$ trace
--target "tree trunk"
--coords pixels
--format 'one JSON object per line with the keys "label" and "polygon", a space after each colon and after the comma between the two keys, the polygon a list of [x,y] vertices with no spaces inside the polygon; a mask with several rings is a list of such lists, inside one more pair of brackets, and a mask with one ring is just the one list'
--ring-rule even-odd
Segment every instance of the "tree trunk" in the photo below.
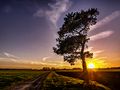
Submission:
{"label": "tree trunk", "polygon": [[87,84],[89,84],[89,79],[87,67],[85,59],[85,57],[83,57],[82,60],[83,74],[84,76],[84,82]]}
{"label": "tree trunk", "polygon": [[85,45],[85,41],[82,45],[81,53],[82,65],[83,69],[84,81],[86,84],[89,84],[89,79],[87,67],[85,59],[84,51]]}

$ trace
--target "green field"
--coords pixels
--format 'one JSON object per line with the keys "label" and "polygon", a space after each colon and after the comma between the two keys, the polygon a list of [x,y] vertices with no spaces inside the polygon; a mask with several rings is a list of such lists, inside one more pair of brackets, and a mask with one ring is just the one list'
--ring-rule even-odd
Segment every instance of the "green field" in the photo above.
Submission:
{"label": "green field", "polygon": [[[83,83],[84,83],[82,79],[82,72],[79,70],[58,70],[49,72],[49,71],[32,70],[0,70],[0,90],[5,90],[7,88],[9,90],[10,87],[14,88],[14,86],[19,86],[20,84],[24,84],[24,82],[30,82],[36,80],[38,77],[43,76],[44,79],[44,74],[47,72],[49,73],[46,77],[45,75],[45,79],[41,81],[43,81],[42,88],[45,88],[42,90],[81,90],[88,90],[90,89],[85,89]],[[93,73],[94,78],[91,79],[94,80],[90,82],[94,85],[87,88],[94,88],[94,90],[110,90],[106,88],[108,87],[113,89],[111,90],[119,90],[119,86],[120,72],[117,70],[112,71],[108,70],[98,70]],[[37,83],[36,81],[35,84]],[[95,82],[96,81],[98,82]]]}
{"label": "green field", "polygon": [[[95,70],[89,70],[89,78],[94,81],[98,81],[97,82],[102,84],[112,89],[113,90],[120,90],[120,69],[99,69],[101,70],[97,69]],[[82,70],[57,70],[56,73],[62,75],[71,77],[81,79],[83,79],[84,76],[83,75]]]}
{"label": "green field", "polygon": [[31,70],[0,70],[0,90],[4,90],[3,89],[13,85],[15,85],[22,82],[27,81],[29,81],[30,79],[30,81],[35,79],[36,78],[40,75],[44,73],[45,71]]}
{"label": "green field", "polygon": [[56,74],[55,72],[51,72],[47,77],[45,81],[44,82],[44,86],[43,87],[44,89],[42,90],[111,90],[109,88],[103,85],[93,81],[91,81],[91,85],[86,87],[85,87],[83,83],[84,83],[84,81],[79,79],[74,78],[61,75]]}

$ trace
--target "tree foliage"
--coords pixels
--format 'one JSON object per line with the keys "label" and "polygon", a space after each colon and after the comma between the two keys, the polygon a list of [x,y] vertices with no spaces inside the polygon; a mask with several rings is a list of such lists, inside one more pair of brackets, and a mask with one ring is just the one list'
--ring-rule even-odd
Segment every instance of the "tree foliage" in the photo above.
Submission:
{"label": "tree foliage", "polygon": [[80,11],[82,12],[74,12],[74,13],[72,12],[67,14],[64,19],[64,23],[58,32],[59,38],[56,39],[57,43],[56,47],[53,47],[54,52],[60,55],[63,55],[64,56],[64,60],[68,62],[72,65],[74,65],[74,62],[78,59],[82,59],[86,57],[86,58],[91,57],[92,59],[93,54],[88,51],[85,52],[84,49],[87,48],[87,44],[88,40],[89,40],[91,39],[87,37],[88,33],[89,29],[90,31],[90,26],[94,25],[96,24],[97,16],[99,13],[97,9],[93,8],[87,10],[86,11],[82,10]]}

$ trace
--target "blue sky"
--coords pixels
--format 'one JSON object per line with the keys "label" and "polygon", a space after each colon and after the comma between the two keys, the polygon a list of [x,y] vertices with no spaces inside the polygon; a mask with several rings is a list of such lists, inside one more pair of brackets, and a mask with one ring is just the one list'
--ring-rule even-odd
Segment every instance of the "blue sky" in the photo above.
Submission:
{"label": "blue sky", "polygon": [[81,11],[81,9],[86,10],[90,8],[98,8],[100,14],[98,17],[98,22],[95,26],[91,27],[91,31],[89,33],[89,38],[90,36],[91,40],[89,43],[89,50],[93,51],[96,59],[97,58],[98,63],[101,62],[106,64],[102,66],[120,66],[120,46],[119,48],[120,42],[120,35],[119,37],[120,31],[120,24],[119,26],[120,20],[120,4],[119,6],[120,1],[116,0],[0,0],[0,67],[14,68],[18,66],[18,68],[40,68],[44,66],[49,66],[70,67],[68,63],[64,62],[63,61],[62,57],[58,56],[57,55],[53,53],[52,47],[54,47],[56,43],[55,40],[57,36],[57,32],[63,23],[63,19],[65,15],[69,12],[72,12]]}

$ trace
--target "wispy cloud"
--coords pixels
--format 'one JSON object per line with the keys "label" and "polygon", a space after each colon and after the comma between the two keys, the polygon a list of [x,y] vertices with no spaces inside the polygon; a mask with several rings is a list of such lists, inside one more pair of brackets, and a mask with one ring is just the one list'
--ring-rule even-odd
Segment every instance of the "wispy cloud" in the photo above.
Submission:
{"label": "wispy cloud", "polygon": [[92,55],[95,57],[99,56],[100,53],[104,52],[104,50],[100,50],[94,51],[93,49],[95,48],[91,47],[87,47],[89,48],[85,49],[85,51],[89,51],[94,54]]}
{"label": "wispy cloud", "polygon": [[[69,67],[69,64],[65,64],[68,62],[63,62],[62,58],[61,60],[62,57],[57,57],[57,60],[55,60],[54,55],[50,56],[48,56],[41,58],[33,58],[35,59],[31,58],[32,59],[28,58],[30,59],[19,57],[15,55],[11,52],[10,53],[6,52],[5,52],[1,54],[0,59],[0,63],[1,61],[0,65],[3,65],[1,66],[0,67],[6,67],[6,64],[9,68],[13,68],[11,67],[15,68],[19,67],[20,68],[26,68],[24,67],[31,68],[40,68],[48,66],[49,67],[64,68],[62,67],[66,68]],[[13,66],[10,64],[15,64]]]}
{"label": "wispy cloud", "polygon": [[[35,65],[39,65],[52,66],[57,66],[57,64],[55,63],[46,62],[36,61],[31,61],[27,62],[27,63]],[[24,63],[25,63],[25,62],[24,61]]]}
{"label": "wispy cloud", "polygon": [[100,55],[100,53],[103,53],[105,51],[103,50],[98,50],[93,52],[93,56],[94,58]]}
{"label": "wispy cloud", "polygon": [[111,14],[107,16],[101,20],[96,23],[96,25],[90,27],[90,31],[95,30],[95,29],[100,27],[101,26],[106,24],[118,17],[120,16],[120,11],[116,11]]}
{"label": "wispy cloud", "polygon": [[4,57],[3,56],[2,61],[3,59],[8,60],[10,60],[14,62],[18,62],[18,59],[20,59],[20,57],[14,55],[7,52],[5,52],[3,53]]}
{"label": "wispy cloud", "polygon": [[56,3],[52,4],[49,3],[48,5],[50,8],[50,10],[44,10],[40,8],[39,11],[38,9],[36,13],[34,13],[34,16],[40,17],[44,16],[55,25],[56,25],[57,22],[62,14],[68,10],[71,5],[71,2],[68,0],[56,0]]}
{"label": "wispy cloud", "polygon": [[18,62],[18,60],[13,58],[5,57],[0,57],[0,61],[7,61]]}
{"label": "wispy cloud", "polygon": [[20,58],[16,56],[6,52],[2,53],[7,57],[12,58],[16,58],[16,59]]}
{"label": "wispy cloud", "polygon": [[111,31],[105,31],[103,32],[102,32],[92,36],[90,36],[90,40],[93,41],[100,39],[105,38],[113,34],[115,32]]}
{"label": "wispy cloud", "polygon": [[93,52],[95,53],[101,53],[105,51],[103,50],[99,50],[97,51]]}
{"label": "wispy cloud", "polygon": [[45,61],[51,57],[44,57],[43,56],[42,61]]}
{"label": "wispy cloud", "polygon": [[[45,66],[57,66],[59,62],[60,65],[61,61],[52,61],[53,60],[53,57],[49,57],[49,56],[43,57],[42,60],[41,59],[40,60],[26,59],[26,58],[21,58],[17,56],[7,52],[4,52],[2,57],[0,57],[0,60],[5,61],[6,62],[7,61],[13,62],[18,64],[29,64],[29,65],[45,65]],[[48,59],[48,60],[47,59]],[[47,60],[47,61],[46,60]]]}

